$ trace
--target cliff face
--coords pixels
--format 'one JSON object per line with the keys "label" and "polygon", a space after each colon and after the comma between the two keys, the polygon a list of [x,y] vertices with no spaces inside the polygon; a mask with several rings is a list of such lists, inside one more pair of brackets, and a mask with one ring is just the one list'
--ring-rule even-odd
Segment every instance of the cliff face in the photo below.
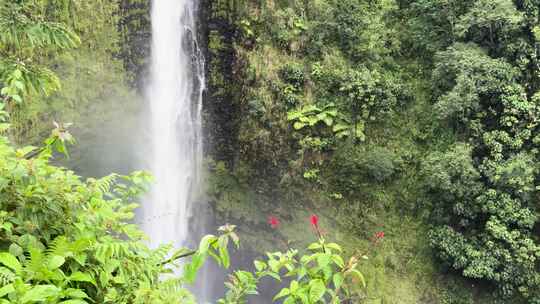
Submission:
{"label": "cliff face", "polygon": [[230,7],[231,1],[217,1],[205,0],[201,2],[200,30],[201,40],[206,50],[206,60],[207,90],[204,103],[207,153],[217,160],[226,162],[232,167],[238,155],[238,132],[240,116],[240,104],[243,91],[241,72],[235,48],[238,36],[238,31],[233,21],[237,16]]}
{"label": "cliff face", "polygon": [[148,75],[148,61],[150,57],[151,45],[151,32],[150,1],[146,0],[120,0],[118,10],[119,17],[118,26],[118,30],[121,34],[122,40],[120,51],[118,55],[122,60],[129,79],[130,84],[141,92]]}

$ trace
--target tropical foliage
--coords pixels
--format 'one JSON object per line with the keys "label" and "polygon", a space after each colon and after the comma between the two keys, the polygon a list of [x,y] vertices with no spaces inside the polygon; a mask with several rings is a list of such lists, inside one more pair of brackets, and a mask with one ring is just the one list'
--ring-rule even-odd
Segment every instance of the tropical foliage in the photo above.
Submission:
{"label": "tropical foliage", "polygon": [[[227,291],[220,303],[244,303],[261,291],[261,285],[271,279],[279,287],[274,301],[289,303],[476,303],[540,303],[539,136],[540,97],[539,26],[540,4],[539,0],[308,0],[268,1],[228,0],[200,1],[207,43],[208,83],[204,113],[209,146],[208,195],[222,222],[243,223],[237,227],[225,225],[218,235],[204,237],[198,249],[172,252],[166,247],[148,249],[140,231],[129,221],[150,177],[144,172],[85,180],[49,161],[59,152],[67,155],[67,145],[74,142],[66,124],[56,122],[49,136],[50,124],[70,112],[69,121],[95,120],[94,125],[101,124],[110,107],[125,109],[122,99],[136,100],[126,86],[143,83],[149,46],[148,1],[0,0],[0,135],[0,179],[0,301],[16,303],[50,302],[55,303],[170,303],[171,299],[193,302],[193,296],[186,289],[208,256],[226,267],[236,263],[227,250],[239,237],[260,256],[250,269],[232,272],[226,284]],[[301,252],[286,246],[279,251],[263,239],[306,239],[297,225],[310,209],[324,214],[333,230],[322,234],[313,226],[318,242],[300,241]],[[288,224],[278,231],[279,221],[274,219],[270,234],[264,218],[273,213]],[[184,270],[170,273],[179,259],[185,264]],[[387,231],[383,244],[376,241],[379,229]],[[335,237],[344,242],[341,247],[325,240]],[[368,261],[358,252],[370,252]]]}

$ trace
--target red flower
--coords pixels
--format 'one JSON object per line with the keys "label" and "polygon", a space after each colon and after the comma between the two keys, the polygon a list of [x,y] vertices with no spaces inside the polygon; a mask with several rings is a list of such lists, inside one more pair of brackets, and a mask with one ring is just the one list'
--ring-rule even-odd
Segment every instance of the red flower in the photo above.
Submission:
{"label": "red flower", "polygon": [[271,228],[276,229],[280,224],[279,220],[278,218],[274,216],[270,216],[268,219],[268,224],[270,224]]}
{"label": "red flower", "polygon": [[376,244],[384,238],[385,234],[383,231],[379,231],[381,232],[376,232],[373,237],[372,240],[373,243]]}
{"label": "red flower", "polygon": [[312,216],[311,214],[310,221],[312,226],[316,229],[318,229],[318,216],[313,214]]}

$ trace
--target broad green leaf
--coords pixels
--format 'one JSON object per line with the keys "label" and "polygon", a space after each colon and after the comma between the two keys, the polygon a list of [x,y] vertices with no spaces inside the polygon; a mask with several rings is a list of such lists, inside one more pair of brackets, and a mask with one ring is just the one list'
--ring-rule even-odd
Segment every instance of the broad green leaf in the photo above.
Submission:
{"label": "broad green leaf", "polygon": [[331,256],[333,261],[338,267],[343,268],[345,265],[344,261],[340,255],[335,254]]}
{"label": "broad green leaf", "polygon": [[283,303],[284,304],[295,304],[296,302],[294,298],[292,297],[288,297],[288,299],[287,297]]}
{"label": "broad green leaf", "polygon": [[4,297],[6,295],[15,291],[13,284],[9,284],[0,288],[0,297]]}
{"label": "broad green leaf", "polygon": [[55,255],[53,255],[49,260],[48,265],[48,267],[51,271],[52,270],[56,269],[62,266],[65,262],[65,258],[61,256]]}
{"label": "broad green leaf", "polygon": [[338,115],[338,111],[334,109],[333,110],[329,110],[324,113],[328,113],[326,114],[333,117],[336,117]]}
{"label": "broad green leaf", "polygon": [[230,260],[228,252],[226,247],[219,246],[219,252],[223,267],[227,269],[229,268],[230,264]]}
{"label": "broad green leaf", "polygon": [[298,121],[294,123],[293,126],[295,130],[299,130],[305,127],[308,124],[306,124]]}
{"label": "broad green leaf", "polygon": [[336,133],[337,132],[344,131],[342,130],[347,130],[349,127],[349,125],[343,124],[335,124],[332,129],[332,131]]}
{"label": "broad green leaf", "polygon": [[300,112],[296,111],[292,111],[287,114],[287,117],[288,121],[292,121],[297,119],[302,116],[304,115]]}
{"label": "broad green leaf", "polygon": [[326,125],[330,127],[331,126],[332,126],[334,121],[333,118],[329,117],[325,117],[323,120]]}
{"label": "broad green leaf", "polygon": [[263,262],[256,260],[255,259],[254,263],[256,270],[260,272],[261,271],[265,269],[266,269],[267,265]]}
{"label": "broad green leaf", "polygon": [[321,121],[316,117],[309,117],[308,122],[309,126],[314,126]]}
{"label": "broad green leaf", "polygon": [[271,277],[278,281],[281,281],[281,279],[279,275],[279,274],[276,273],[271,271],[267,271],[265,272],[264,272],[263,276],[267,276],[266,275]]}
{"label": "broad green leaf", "polygon": [[317,258],[317,262],[320,268],[323,268],[329,265],[332,260],[332,259],[331,255],[327,254],[319,254]]}
{"label": "broad green leaf", "polygon": [[291,294],[295,294],[299,287],[298,281],[294,280],[292,280],[290,286],[290,290]]}
{"label": "broad green leaf", "polygon": [[37,285],[24,294],[21,299],[21,303],[40,302],[44,302],[51,297],[55,297],[59,295],[61,290],[57,287],[53,285]]}
{"label": "broad green leaf", "polygon": [[339,289],[342,285],[344,280],[343,274],[341,273],[335,273],[333,277],[333,282],[335,289]]}
{"label": "broad green leaf", "polygon": [[268,264],[270,268],[273,272],[278,272],[280,267],[280,263],[276,260],[270,260],[269,259]]}
{"label": "broad green leaf", "polygon": [[308,248],[310,250],[317,250],[322,248],[322,245],[319,243],[313,243],[309,245]]}
{"label": "broad green leaf", "polygon": [[348,137],[350,134],[349,130],[344,130],[346,131],[342,131],[335,134],[337,138],[341,138],[339,139],[346,137]]}
{"label": "broad green leaf", "polygon": [[0,252],[0,263],[12,269],[18,274],[21,270],[21,265],[17,258],[11,254],[6,252]]}
{"label": "broad green leaf", "polygon": [[23,250],[18,244],[14,243],[12,243],[9,247],[9,253],[16,257],[21,255],[23,254]]}
{"label": "broad green leaf", "polygon": [[320,112],[321,110],[320,108],[314,105],[307,105],[309,106],[305,106],[302,110],[302,113],[305,115],[314,114],[312,113]]}
{"label": "broad green leaf", "polygon": [[329,243],[325,245],[326,248],[333,249],[340,252],[342,251],[342,249],[338,244],[334,243]]}
{"label": "broad green leaf", "polygon": [[84,290],[71,288],[67,290],[64,293],[66,297],[80,299],[88,298],[88,295],[83,291]]}
{"label": "broad green leaf", "polygon": [[217,241],[217,237],[212,235],[207,235],[203,237],[203,238],[200,242],[199,248],[199,252],[202,254],[205,254],[208,250],[211,244],[212,243],[216,241]]}
{"label": "broad green leaf", "polygon": [[290,290],[287,288],[283,288],[273,299],[273,301],[277,301],[276,300],[286,296],[290,295]]}
{"label": "broad green leaf", "polygon": [[97,285],[94,278],[89,274],[87,273],[80,272],[76,272],[67,278],[71,281],[82,282],[87,282],[92,284],[95,286]]}
{"label": "broad green leaf", "polygon": [[323,297],[326,292],[326,288],[324,282],[320,279],[316,279],[309,282],[309,296],[310,302],[314,303],[322,299]]}
{"label": "broad green leaf", "polygon": [[23,102],[23,100],[21,96],[19,95],[11,95],[10,97],[17,103],[19,104]]}

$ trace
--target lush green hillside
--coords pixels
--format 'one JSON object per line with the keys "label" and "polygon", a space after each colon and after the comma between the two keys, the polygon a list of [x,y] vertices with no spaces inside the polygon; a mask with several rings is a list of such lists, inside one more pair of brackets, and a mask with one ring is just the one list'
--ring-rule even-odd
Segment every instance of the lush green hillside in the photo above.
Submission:
{"label": "lush green hillside", "polygon": [[[334,234],[343,238],[352,250],[372,251],[370,240],[376,231],[385,231],[385,242],[364,265],[373,278],[369,296],[386,303],[476,303],[494,293],[502,301],[535,302],[539,288],[537,174],[537,87],[537,18],[540,5],[533,1],[370,1],[347,0],[341,1],[215,1],[208,5],[212,13],[209,17],[210,100],[208,107],[218,118],[216,138],[212,140],[215,162],[210,192],[220,214],[226,219],[263,227],[268,213],[287,219],[282,238],[301,241],[304,237],[295,232],[307,209],[325,214]],[[254,248],[260,248],[260,232],[250,228],[244,232],[253,238]]]}

